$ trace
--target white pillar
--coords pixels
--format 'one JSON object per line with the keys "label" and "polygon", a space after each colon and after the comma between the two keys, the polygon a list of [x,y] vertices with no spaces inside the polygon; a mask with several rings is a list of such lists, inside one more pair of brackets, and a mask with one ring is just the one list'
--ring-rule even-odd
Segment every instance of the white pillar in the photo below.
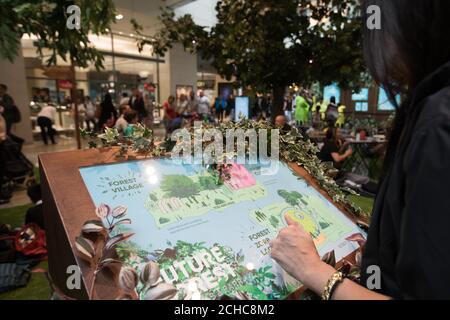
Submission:
{"label": "white pillar", "polygon": [[188,86],[192,86],[196,93],[197,75],[197,57],[196,55],[185,52],[182,46],[176,43],[163,58],[166,62],[160,65],[161,98],[161,103],[164,103],[170,95],[176,96],[176,85]]}

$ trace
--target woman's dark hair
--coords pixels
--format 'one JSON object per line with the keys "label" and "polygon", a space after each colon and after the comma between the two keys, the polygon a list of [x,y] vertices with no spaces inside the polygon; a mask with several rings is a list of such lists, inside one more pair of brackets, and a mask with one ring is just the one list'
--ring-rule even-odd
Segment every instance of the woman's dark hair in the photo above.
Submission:
{"label": "woman's dark hair", "polygon": [[326,140],[330,142],[336,142],[337,140],[337,128],[334,126],[329,126],[327,131],[326,134]]}
{"label": "woman's dark hair", "polygon": [[336,102],[336,97],[334,96],[333,95],[330,99],[330,103],[335,104]]}
{"label": "woman's dark hair", "polygon": [[106,105],[110,105],[114,104],[112,102],[112,96],[108,93],[106,94],[105,94],[103,102]]}
{"label": "woman's dark hair", "polygon": [[33,203],[37,203],[38,201],[42,200],[42,197],[41,188],[40,184],[35,184],[29,187],[28,186],[27,193],[28,197],[30,198]]}
{"label": "woman's dark hair", "polygon": [[128,121],[126,122],[131,123],[137,116],[138,118],[138,113],[134,110],[129,110],[124,113],[124,117],[125,121]]}
{"label": "woman's dark hair", "polygon": [[[391,101],[397,107],[396,118],[390,136],[384,169],[388,170],[397,152],[400,156],[407,146],[416,122],[421,110],[414,110],[417,104],[414,100],[413,94],[419,83],[436,70],[450,60],[450,48],[448,35],[450,31],[450,0],[362,0],[364,56],[368,67],[374,79],[381,87],[385,89]],[[381,30],[377,29],[372,30],[367,27],[367,21],[372,13],[368,14],[367,9],[374,4],[381,9]],[[404,99],[401,106],[397,105],[394,97],[398,94],[402,94]]]}

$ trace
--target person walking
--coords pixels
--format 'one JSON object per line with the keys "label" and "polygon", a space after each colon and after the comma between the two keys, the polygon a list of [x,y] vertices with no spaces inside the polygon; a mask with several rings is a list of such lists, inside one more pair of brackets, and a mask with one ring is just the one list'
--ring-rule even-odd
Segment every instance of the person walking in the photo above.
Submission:
{"label": "person walking", "polygon": [[117,112],[117,111],[112,101],[112,96],[109,93],[105,94],[104,99],[100,105],[101,109],[98,126],[99,128],[104,129],[105,125],[106,124],[110,125],[112,123],[113,127],[118,117]]}
{"label": "person walking", "polygon": [[41,132],[41,136],[44,143],[46,146],[48,143],[48,137],[53,144],[57,144],[54,138],[55,132],[53,126],[56,116],[56,112],[57,112],[55,107],[50,105],[45,105],[37,115],[37,123],[40,128]]}
{"label": "person walking", "polygon": [[208,98],[205,96],[203,91],[200,91],[199,97],[200,95],[198,106],[198,112],[201,117],[202,120],[204,120],[210,116],[211,112],[211,106]]}

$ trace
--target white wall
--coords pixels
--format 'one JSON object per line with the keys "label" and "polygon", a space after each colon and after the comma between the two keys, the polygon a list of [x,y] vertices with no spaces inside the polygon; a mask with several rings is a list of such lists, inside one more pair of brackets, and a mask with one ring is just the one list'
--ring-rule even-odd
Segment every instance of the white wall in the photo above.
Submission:
{"label": "white wall", "polygon": [[191,14],[196,24],[206,27],[210,28],[215,25],[217,21],[215,8],[218,0],[198,0],[176,8],[175,13],[177,18],[186,14]]}
{"label": "white wall", "polygon": [[10,96],[12,96],[21,113],[22,122],[14,125],[12,130],[14,134],[26,140],[26,142],[32,142],[32,132],[30,118],[30,114],[28,94],[25,70],[25,66],[21,48],[17,51],[20,53],[12,63],[7,60],[0,60],[0,83],[5,83],[8,87],[8,92]]}
{"label": "white wall", "polygon": [[164,103],[170,95],[176,95],[176,86],[179,85],[193,86],[194,92],[196,91],[197,75],[197,56],[186,52],[181,45],[177,44],[169,51],[163,59],[167,62],[160,65],[161,100],[161,103]]}

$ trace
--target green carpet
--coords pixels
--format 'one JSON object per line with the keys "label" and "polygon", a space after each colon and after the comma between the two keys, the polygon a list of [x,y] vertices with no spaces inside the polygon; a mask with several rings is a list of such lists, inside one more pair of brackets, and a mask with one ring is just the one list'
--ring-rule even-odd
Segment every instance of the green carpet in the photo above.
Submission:
{"label": "green carpet", "polygon": [[[49,300],[51,293],[46,276],[42,273],[33,273],[27,286],[22,288],[15,289],[15,290],[0,294],[0,300]],[[23,224],[26,211],[32,204],[5,209],[0,209],[0,223],[10,224],[13,228],[22,226]],[[47,261],[43,261],[33,268],[40,268],[48,271],[48,265]]]}

